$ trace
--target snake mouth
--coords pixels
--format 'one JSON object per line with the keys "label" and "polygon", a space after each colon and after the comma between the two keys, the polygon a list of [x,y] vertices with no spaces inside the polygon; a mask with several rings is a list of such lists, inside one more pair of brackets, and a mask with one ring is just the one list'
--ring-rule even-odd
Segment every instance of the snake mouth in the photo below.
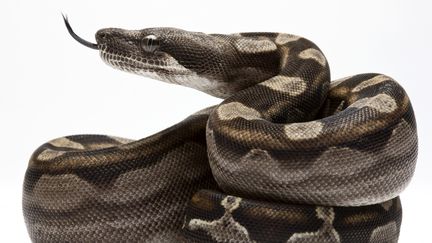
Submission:
{"label": "snake mouth", "polygon": [[66,15],[62,14],[64,21],[64,22],[69,33],[76,41],[83,45],[92,49],[94,49],[99,50],[98,46],[99,45],[85,40],[77,35],[73,30],[69,23],[68,17]]}

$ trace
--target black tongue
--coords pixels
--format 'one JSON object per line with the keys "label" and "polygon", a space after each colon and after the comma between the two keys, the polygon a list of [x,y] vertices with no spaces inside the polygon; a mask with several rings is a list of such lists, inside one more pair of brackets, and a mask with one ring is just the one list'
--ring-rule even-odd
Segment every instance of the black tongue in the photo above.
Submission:
{"label": "black tongue", "polygon": [[94,43],[92,43],[83,39],[76,34],[74,32],[71,27],[69,23],[68,18],[66,15],[62,14],[65,24],[68,30],[68,31],[73,38],[80,43],[85,46],[90,48],[98,50],[98,45]]}

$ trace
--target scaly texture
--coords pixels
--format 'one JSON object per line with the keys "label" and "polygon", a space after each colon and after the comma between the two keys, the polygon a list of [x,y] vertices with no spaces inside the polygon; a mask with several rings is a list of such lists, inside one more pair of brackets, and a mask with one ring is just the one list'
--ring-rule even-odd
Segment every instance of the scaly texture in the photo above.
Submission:
{"label": "scaly texture", "polygon": [[414,172],[417,153],[417,137],[414,115],[408,96],[400,85],[390,77],[380,74],[361,74],[330,82],[330,70],[325,56],[315,44],[299,36],[277,33],[206,34],[170,28],[154,28],[135,31],[109,28],[98,31],[96,35],[97,44],[86,42],[73,34],[74,38],[89,47],[99,49],[102,60],[115,68],[168,82],[191,87],[224,99],[222,103],[196,113],[180,123],[150,137],[136,141],[104,135],[81,135],[59,138],[42,145],[31,157],[24,183],[23,206],[25,219],[31,239],[35,242],[120,242],[331,242],[397,242],[401,223],[402,210],[398,195],[406,187]]}

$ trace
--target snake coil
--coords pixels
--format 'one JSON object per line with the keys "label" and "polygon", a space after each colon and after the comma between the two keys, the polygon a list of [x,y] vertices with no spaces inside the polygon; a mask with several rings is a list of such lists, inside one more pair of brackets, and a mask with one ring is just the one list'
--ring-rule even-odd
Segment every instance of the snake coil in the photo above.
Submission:
{"label": "snake coil", "polygon": [[414,114],[408,96],[398,83],[386,75],[370,73],[356,75],[331,82],[328,62],[319,48],[309,40],[298,36],[281,33],[206,34],[171,28],[152,28],[140,30],[104,29],[97,31],[95,44],[84,40],[75,34],[65,18],[68,30],[76,40],[90,48],[97,49],[105,62],[118,69],[171,83],[187,86],[224,99],[220,104],[195,113],[183,121],[150,137],[135,141],[112,136],[96,135],[77,135],[58,138],[44,144],[35,151],[30,160],[24,182],[23,207],[25,220],[30,237],[35,242],[324,242],[397,242],[401,223],[402,211],[398,195],[406,187],[414,172],[417,153],[417,136]]}

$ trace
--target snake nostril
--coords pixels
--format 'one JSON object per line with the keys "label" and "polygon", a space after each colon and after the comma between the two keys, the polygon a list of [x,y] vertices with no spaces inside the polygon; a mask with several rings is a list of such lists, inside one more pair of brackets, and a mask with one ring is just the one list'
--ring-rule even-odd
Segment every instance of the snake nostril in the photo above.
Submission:
{"label": "snake nostril", "polygon": [[108,38],[109,34],[106,30],[102,29],[103,30],[99,30],[96,34],[96,39],[98,42],[102,41],[106,41]]}

